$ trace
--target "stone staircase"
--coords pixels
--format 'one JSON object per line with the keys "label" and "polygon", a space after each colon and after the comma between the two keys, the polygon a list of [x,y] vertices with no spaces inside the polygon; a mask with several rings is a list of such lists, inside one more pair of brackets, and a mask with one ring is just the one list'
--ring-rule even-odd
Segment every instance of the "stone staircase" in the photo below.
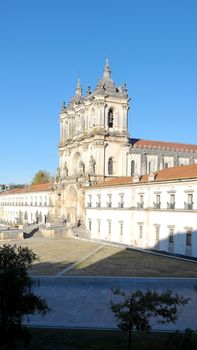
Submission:
{"label": "stone staircase", "polygon": [[25,239],[33,237],[35,237],[35,234],[39,232],[39,225],[37,224],[31,224],[33,225],[25,226],[23,229],[23,238]]}
{"label": "stone staircase", "polygon": [[72,230],[74,234],[74,236],[80,238],[85,239],[89,239],[91,238],[90,234],[86,228],[85,225],[81,224],[80,226],[76,226],[72,227]]}

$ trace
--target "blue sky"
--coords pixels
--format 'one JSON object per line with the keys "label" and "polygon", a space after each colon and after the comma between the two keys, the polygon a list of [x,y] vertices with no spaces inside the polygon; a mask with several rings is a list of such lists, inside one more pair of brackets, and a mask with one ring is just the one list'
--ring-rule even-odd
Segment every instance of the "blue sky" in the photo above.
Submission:
{"label": "blue sky", "polygon": [[53,173],[58,164],[59,121],[58,116],[63,99],[66,103],[74,93],[79,70],[84,93],[89,84],[93,88],[102,74],[106,57],[108,55],[113,77],[117,85],[126,81],[131,101],[131,107],[129,113],[129,128],[131,136],[140,138],[189,143],[196,143],[197,91],[197,0],[191,0],[71,0],[0,0],[0,136],[0,183],[20,182],[29,182],[38,169],[45,169]]}

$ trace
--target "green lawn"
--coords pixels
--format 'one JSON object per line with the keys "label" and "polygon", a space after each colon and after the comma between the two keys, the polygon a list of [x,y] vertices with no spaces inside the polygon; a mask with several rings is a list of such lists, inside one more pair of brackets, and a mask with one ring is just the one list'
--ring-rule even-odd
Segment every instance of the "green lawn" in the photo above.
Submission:
{"label": "green lawn", "polygon": [[[127,336],[119,331],[110,331],[76,330],[48,329],[31,329],[32,337],[32,344],[26,348],[20,345],[16,350],[21,350],[25,349],[30,350],[80,350],[127,350]],[[197,349],[197,335],[193,336],[193,345],[189,343],[188,339],[185,339],[186,347],[182,347],[180,343],[175,347],[174,347],[168,343],[169,339],[169,335],[165,333],[151,333],[149,334],[143,334],[135,335],[133,339],[132,349],[139,350],[192,350]]]}
{"label": "green lawn", "polygon": [[[75,239],[39,239],[31,238],[26,240],[16,241],[1,241],[0,246],[6,243],[26,246],[34,251],[40,257],[39,261],[36,261],[29,272],[34,275],[49,275],[54,276],[63,271],[74,263],[78,263],[70,270],[65,272],[65,276],[69,275],[78,276],[107,276],[138,277],[197,277],[197,262],[187,261],[183,261],[166,256],[159,256],[147,253],[127,249],[123,247],[117,247],[108,245],[104,246],[100,243],[91,242]],[[95,250],[100,247],[99,251],[95,252]],[[87,258],[81,262],[84,257],[88,257]]]}
{"label": "green lawn", "polygon": [[146,252],[142,252],[110,246],[104,246],[102,249],[81,263],[80,263],[64,275],[83,276],[107,276],[138,277],[192,277],[197,278],[197,263],[190,261],[184,261],[172,258],[168,256],[161,256],[150,254]]}

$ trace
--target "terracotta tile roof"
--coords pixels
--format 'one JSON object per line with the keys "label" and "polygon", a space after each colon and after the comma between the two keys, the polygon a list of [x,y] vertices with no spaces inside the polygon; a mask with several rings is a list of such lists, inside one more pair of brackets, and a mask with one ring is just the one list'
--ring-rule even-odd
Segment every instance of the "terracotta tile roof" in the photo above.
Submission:
{"label": "terracotta tile roof", "polygon": [[156,181],[169,180],[184,179],[188,179],[197,178],[197,164],[193,164],[193,165],[180,166],[168,168],[158,172],[156,175]]}
{"label": "terracotta tile roof", "polygon": [[0,195],[15,194],[26,193],[33,192],[46,191],[51,190],[52,184],[50,183],[42,183],[44,184],[29,185],[28,187],[22,188],[16,188],[9,191],[1,192]]}
{"label": "terracotta tile roof", "polygon": [[197,145],[193,144],[186,144],[171,142],[156,141],[152,140],[135,139],[131,138],[130,140],[130,144],[131,144],[133,148],[148,148],[155,149],[174,150],[178,150],[184,152],[197,152]]}
{"label": "terracotta tile roof", "polygon": [[110,179],[106,179],[106,180],[93,186],[94,187],[105,187],[109,186],[118,185],[131,184],[133,181],[133,177],[129,176],[131,177],[119,177]]}
{"label": "terracotta tile roof", "polygon": [[[159,171],[154,173],[154,177],[155,177],[154,181],[150,181],[153,183],[155,182],[166,181],[184,179],[197,179],[197,164],[193,164],[193,165],[180,166],[168,168]],[[122,177],[110,179],[107,179],[103,182],[96,185],[94,186],[97,187],[103,187],[112,186],[125,185],[134,183],[133,178],[133,177],[129,176],[131,177]],[[139,177],[139,182],[136,182],[136,184],[149,182],[148,179],[148,175],[144,175]]]}

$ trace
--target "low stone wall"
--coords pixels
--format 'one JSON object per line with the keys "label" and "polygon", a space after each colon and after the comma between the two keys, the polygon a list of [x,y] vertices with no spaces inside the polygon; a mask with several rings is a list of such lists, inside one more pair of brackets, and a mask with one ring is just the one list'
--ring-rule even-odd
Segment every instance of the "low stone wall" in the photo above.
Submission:
{"label": "low stone wall", "polygon": [[8,231],[0,231],[0,240],[22,240],[23,238],[23,232],[21,231],[15,231],[9,230],[11,231],[6,230]]}
{"label": "low stone wall", "polygon": [[51,227],[47,228],[40,228],[40,232],[44,239],[45,238],[55,239],[62,238],[73,238],[73,234],[72,229],[64,227],[50,228]]}

